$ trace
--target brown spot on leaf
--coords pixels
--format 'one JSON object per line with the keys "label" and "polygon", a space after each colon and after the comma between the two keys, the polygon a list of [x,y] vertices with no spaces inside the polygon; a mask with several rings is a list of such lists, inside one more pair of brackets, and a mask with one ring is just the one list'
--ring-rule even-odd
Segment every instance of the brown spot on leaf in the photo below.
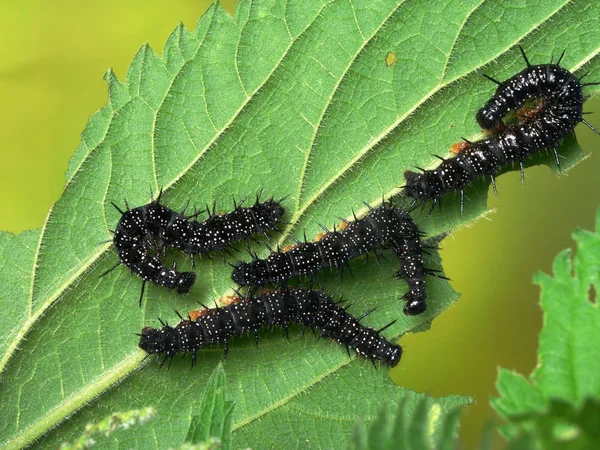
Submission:
{"label": "brown spot on leaf", "polygon": [[597,292],[593,283],[591,283],[588,289],[588,298],[590,302],[590,303],[595,304],[597,303]]}

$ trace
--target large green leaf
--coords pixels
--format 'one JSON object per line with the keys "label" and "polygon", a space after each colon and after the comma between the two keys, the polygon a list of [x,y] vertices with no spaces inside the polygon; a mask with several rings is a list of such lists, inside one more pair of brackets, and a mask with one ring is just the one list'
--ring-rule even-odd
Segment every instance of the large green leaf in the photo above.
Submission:
{"label": "large green leaf", "polygon": [[574,232],[573,237],[579,248],[574,256],[569,248],[556,257],[553,267],[554,277],[538,272],[534,281],[541,286],[541,304],[544,311],[544,326],[540,335],[539,364],[531,376],[531,383],[520,375],[504,369],[498,377],[497,387],[501,397],[494,399],[491,404],[505,418],[512,422],[504,428],[505,435],[514,436],[525,430],[543,441],[542,448],[565,448],[568,444],[575,448],[594,448],[588,444],[593,438],[596,445],[600,445],[597,429],[600,413],[599,403],[600,395],[600,352],[600,311],[598,307],[596,294],[600,286],[600,209],[596,221],[596,232],[579,229]]}
{"label": "large green leaf", "polygon": [[[91,118],[68,170],[66,191],[54,207],[42,231],[18,236],[1,235],[5,255],[0,272],[3,279],[2,303],[11,313],[0,318],[2,384],[0,388],[0,442],[16,448],[44,435],[48,446],[78,436],[84,424],[96,422],[109,412],[152,405],[160,415],[143,430],[123,432],[126,447],[161,448],[182,442],[198,405],[194,394],[199,392],[221,355],[216,351],[205,351],[196,370],[188,370],[189,361],[176,361],[169,372],[150,365],[135,373],[143,356],[133,334],[144,325],[157,325],[156,315],[174,320],[173,306],[184,311],[232,292],[228,268],[217,259],[200,261],[197,268],[199,280],[187,298],[151,286],[141,311],[136,305],[141,282],[121,267],[103,279],[97,277],[117,260],[110,244],[102,244],[119,218],[108,202],[126,198],[134,205],[147,203],[150,189],[165,188],[165,203],[179,209],[188,199],[200,206],[215,200],[224,209],[231,207],[231,196],[252,195],[264,186],[266,194],[291,195],[285,202],[291,224],[279,240],[288,243],[290,233],[313,235],[319,231],[318,223],[331,224],[336,216],[350,217],[352,208],[364,213],[363,200],[373,205],[398,192],[405,168],[434,166],[433,153],[442,153],[462,135],[478,136],[474,113],[494,88],[479,75],[480,68],[501,79],[524,67],[514,44],[521,41],[533,62],[543,62],[567,48],[564,65],[580,74],[590,70],[589,79],[600,79],[599,6],[592,0],[573,2],[563,0],[487,2],[453,0],[436,9],[423,0],[393,1],[242,0],[233,19],[216,4],[201,18],[193,34],[180,25],[168,40],[161,59],[147,45],[135,56],[124,83],[108,71],[109,103]],[[380,399],[391,390],[385,371],[374,372],[366,363],[351,360],[335,345],[298,336],[282,346],[280,336],[267,333],[257,351],[250,340],[237,339],[226,364],[227,391],[236,402],[232,423],[237,442],[257,436],[276,436],[284,443],[301,438],[277,421],[286,414],[295,416],[298,401],[334,407],[338,416],[318,422],[327,425],[354,408],[375,413]],[[458,298],[447,283],[428,278],[430,307],[425,315],[413,318],[402,317],[399,298],[406,286],[390,278],[395,266],[391,257],[381,263],[355,264],[355,278],[331,278],[330,288],[340,284],[359,312],[375,304],[380,307],[368,324],[381,325],[401,315],[390,336],[421,328]],[[471,200],[461,217],[455,197],[429,218],[416,217],[423,230],[434,236],[467,223],[485,212],[487,185],[479,182],[467,193]],[[359,406],[343,387],[357,382],[362,395]],[[322,429],[305,427],[308,440]],[[388,67],[385,56],[394,52],[397,61]]]}

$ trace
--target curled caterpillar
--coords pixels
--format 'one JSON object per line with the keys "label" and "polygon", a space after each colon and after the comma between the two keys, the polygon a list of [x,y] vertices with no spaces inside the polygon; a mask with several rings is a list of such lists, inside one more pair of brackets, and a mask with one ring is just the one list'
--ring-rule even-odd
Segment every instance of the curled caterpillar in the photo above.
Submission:
{"label": "curled caterpillar", "polygon": [[243,207],[243,201],[231,212],[224,214],[216,214],[214,205],[209,218],[201,223],[193,219],[200,213],[185,217],[185,209],[180,214],[160,204],[160,194],[157,200],[139,207],[123,210],[113,203],[114,207],[122,214],[114,233],[113,242],[120,261],[101,276],[107,274],[120,264],[124,265],[143,280],[140,304],[143,296],[145,283],[149,281],[181,293],[188,293],[195,281],[195,272],[177,272],[175,262],[171,268],[164,267],[159,255],[169,247],[190,255],[194,266],[194,255],[217,251],[226,252],[229,244],[239,240],[251,238],[257,233],[266,233],[270,230],[276,230],[285,211],[281,204],[282,200],[276,201],[272,198],[260,203],[258,195],[254,206]]}
{"label": "curled caterpillar", "polygon": [[344,270],[345,266],[353,259],[374,250],[379,251],[383,248],[389,248],[396,254],[400,262],[400,267],[395,276],[404,279],[408,285],[408,291],[402,298],[408,302],[404,308],[405,314],[414,315],[422,313],[426,308],[425,297],[425,275],[438,273],[424,267],[419,229],[405,210],[385,202],[378,207],[370,210],[369,214],[352,222],[345,222],[342,230],[327,231],[319,240],[311,242],[300,242],[286,251],[273,252],[265,259],[254,258],[252,262],[237,262],[232,273],[232,280],[240,286],[261,286],[272,283],[285,285],[289,279],[302,276],[314,277],[316,273],[325,268],[334,267]]}
{"label": "curled caterpillar", "polygon": [[[560,65],[564,52],[555,64],[531,65],[523,50],[520,46],[527,68],[502,83],[486,75],[487,78],[499,85],[493,97],[476,114],[477,122],[486,130],[503,130],[484,139],[474,142],[467,142],[465,146],[456,147],[459,151],[458,156],[448,159],[437,156],[442,162],[433,170],[420,169],[422,173],[406,171],[404,193],[417,201],[433,200],[431,211],[440,197],[446,193],[459,190],[461,197],[461,212],[464,207],[464,188],[477,178],[489,176],[495,193],[496,189],[494,175],[506,165],[516,163],[520,165],[522,183],[524,179],[523,160],[542,150],[553,149],[559,170],[560,166],[558,147],[565,136],[573,131],[580,121],[599,134],[583,117],[582,105],[584,100],[582,87],[600,83],[585,83]],[[522,121],[516,124],[504,127],[503,118],[511,111],[517,111],[530,101],[537,102],[536,107],[517,117]]]}
{"label": "curled caterpillar", "polygon": [[[523,49],[519,46],[523,58],[526,64],[526,68],[506,81],[501,82],[489,76],[483,75],[498,86],[496,92],[476,114],[476,120],[481,127],[486,130],[496,129],[510,111],[517,111],[529,101],[535,99],[540,101],[539,112],[543,114],[546,120],[556,120],[556,125],[559,129],[565,126],[571,131],[580,122],[584,122],[582,115],[583,94],[582,87],[599,83],[588,83],[582,84],[581,80],[560,65],[565,52],[563,52],[556,63],[536,65],[531,65]],[[548,109],[552,110],[552,114],[548,114]]]}
{"label": "curled caterpillar", "polygon": [[161,321],[162,329],[144,328],[140,334],[139,346],[150,355],[154,354],[165,355],[160,367],[178,353],[191,353],[193,368],[198,350],[210,345],[224,344],[224,359],[227,355],[229,339],[247,332],[253,332],[258,346],[258,329],[267,326],[281,326],[287,336],[289,324],[298,323],[334,340],[345,346],[350,356],[350,349],[355,350],[358,355],[370,358],[374,365],[377,360],[392,367],[398,364],[402,354],[402,348],[382,337],[380,333],[396,321],[389,324],[378,330],[363,326],[359,321],[372,312],[371,310],[356,319],[323,292],[297,288],[285,290],[266,292],[254,297],[237,297],[227,306],[194,312],[194,319],[189,315],[173,328]]}

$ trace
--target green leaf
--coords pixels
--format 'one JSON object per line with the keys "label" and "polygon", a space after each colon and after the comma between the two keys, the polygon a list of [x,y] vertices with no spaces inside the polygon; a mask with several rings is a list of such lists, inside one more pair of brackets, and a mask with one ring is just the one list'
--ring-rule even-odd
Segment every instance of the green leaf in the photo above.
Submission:
{"label": "green leaf", "polygon": [[3,288],[0,292],[0,304],[2,308],[2,314],[0,330],[0,350],[6,361],[10,357],[9,342],[14,341],[22,341],[25,331],[21,325],[32,315],[33,309],[32,302],[26,301],[31,291],[36,255],[36,248],[40,238],[40,230],[34,230],[15,235],[0,231],[0,283]]}
{"label": "green leaf", "polygon": [[[456,446],[457,441],[460,416],[460,409],[456,408],[447,414],[441,427],[438,440],[439,444],[436,448],[440,450],[453,450]],[[483,446],[480,450],[486,450]]]}
{"label": "green leaf", "polygon": [[[436,9],[423,0],[408,2],[381,0],[364,5],[350,0],[243,0],[232,19],[216,4],[200,19],[193,33],[180,25],[169,38],[160,57],[146,45],[135,55],[124,83],[108,72],[109,103],[91,118],[68,170],[66,191],[53,208],[42,230],[18,236],[2,235],[1,277],[7,281],[0,298],[10,313],[0,317],[0,336],[7,336],[0,359],[0,445],[17,449],[43,436],[48,447],[78,437],[86,423],[98,422],[107,412],[153,405],[160,413],[143,431],[134,429],[121,433],[123,446],[134,448],[164,448],[184,442],[193,416],[200,413],[196,396],[221,357],[218,351],[206,350],[193,372],[185,360],[177,360],[169,371],[140,366],[143,357],[134,334],[147,325],[158,326],[155,316],[176,320],[172,308],[194,310],[196,299],[208,304],[232,292],[229,269],[217,258],[198,262],[198,281],[187,298],[150,286],[142,310],[136,305],[141,283],[122,266],[100,280],[99,275],[117,261],[111,244],[97,244],[108,239],[119,217],[109,203],[126,197],[133,206],[147,203],[150,189],[164,188],[166,204],[178,210],[188,199],[200,207],[215,200],[224,211],[232,206],[231,198],[252,195],[264,187],[266,194],[286,195],[287,219],[291,222],[277,243],[290,243],[290,234],[312,236],[319,232],[318,224],[366,212],[363,200],[372,205],[398,192],[405,168],[434,166],[433,153],[442,153],[461,136],[478,137],[474,113],[494,89],[478,72],[482,70],[502,80],[524,67],[515,45],[522,42],[533,62],[545,62],[566,48],[565,66],[580,75],[589,70],[589,79],[600,79],[600,38],[597,31],[600,7],[593,1],[483,2],[479,0],[453,0]],[[330,444],[339,445],[340,429],[333,426],[348,409],[351,423],[361,415],[354,410],[375,411],[391,386],[385,371],[376,372],[365,362],[348,358],[336,344],[294,336],[288,346],[277,333],[265,333],[257,351],[249,338],[233,342],[226,366],[228,396],[237,403],[231,420],[235,443],[268,433],[286,444],[301,438],[286,422],[278,425],[288,434],[272,434],[276,424],[299,402],[321,404],[334,397],[317,387],[326,385],[338,394],[328,420],[305,422],[303,438],[313,442],[331,425]],[[446,282],[428,278],[429,311],[421,317],[403,317],[398,297],[406,290],[404,284],[390,278],[396,266],[390,257],[380,264],[356,262],[353,277],[330,276],[327,284],[332,291],[339,286],[355,303],[356,312],[378,305],[368,324],[379,327],[400,315],[389,336],[426,328],[432,319],[458,298]],[[421,228],[432,237],[469,223],[486,211],[487,184],[481,181],[466,193],[471,200],[461,216],[456,195],[444,201],[444,208],[429,217],[415,216]],[[367,392],[358,406],[345,388],[351,375],[360,377],[357,392]],[[576,150],[569,144],[561,151],[573,155]],[[435,254],[427,263],[440,267]]]}
{"label": "green leaf", "polygon": [[132,410],[124,412],[119,412],[111,414],[98,423],[94,424],[90,424],[86,426],[85,431],[74,443],[63,443],[59,450],[82,450],[90,448],[98,442],[103,436],[107,437],[119,430],[127,429],[133,425],[146,423],[156,415],[156,411],[151,408],[145,408],[138,410]]}
{"label": "green leaf", "polygon": [[199,401],[200,409],[200,414],[193,416],[190,425],[185,441],[186,443],[195,444],[208,441],[212,437],[218,437],[224,448],[229,448],[229,439],[231,435],[231,420],[234,407],[234,402],[229,402],[225,400],[225,372],[221,363],[219,364],[212,374],[206,386],[204,393]]}
{"label": "green leaf", "polygon": [[224,447],[221,442],[218,438],[212,437],[207,440],[197,444],[193,444],[185,443],[176,448],[178,450],[220,450]]}
{"label": "green leaf", "polygon": [[[354,423],[360,419],[369,424],[374,421],[382,404],[386,402],[395,410],[399,402],[404,401],[408,403],[407,414],[412,413],[418,403],[424,396],[399,387],[392,384],[386,371],[374,371],[370,363],[360,365],[355,362],[340,369],[335,374],[312,386],[309,391],[295,396],[270,414],[265,414],[260,421],[246,423],[239,430],[234,423],[233,448],[239,448],[245,445],[261,448],[287,448],[298,443],[310,448],[345,448]],[[425,397],[432,411],[447,411],[469,403],[471,399],[467,397],[448,396],[440,399],[432,399]]]}
{"label": "green leaf", "polygon": [[[600,445],[600,432],[598,425],[600,418],[600,399],[586,398],[580,406],[563,400],[552,399],[543,411],[510,416],[512,428],[520,433],[517,438],[511,439],[511,443],[520,441],[521,436],[526,436],[541,449],[546,450],[560,449],[581,450],[596,448]],[[527,448],[533,448],[532,444]]]}
{"label": "green leaf", "polygon": [[598,352],[600,341],[600,312],[596,300],[592,303],[589,292],[592,287],[597,291],[600,287],[600,211],[596,218],[596,233],[580,229],[574,232],[573,239],[577,242],[578,250],[571,262],[571,250],[566,250],[556,257],[553,267],[554,277],[541,273],[536,274],[535,281],[542,289],[542,307],[545,312],[544,327],[540,335],[540,346],[539,350],[540,366],[532,375],[532,381],[544,392],[545,396],[567,400],[577,403],[590,396],[600,398],[600,358]]}
{"label": "green leaf", "polygon": [[458,428],[459,407],[445,404],[446,399],[441,399],[441,404],[435,400],[412,393],[402,397],[398,403],[394,414],[390,410],[390,406],[387,402],[382,406],[367,431],[363,417],[356,422],[348,447],[353,450],[389,450],[401,448],[407,450],[444,449],[449,450],[454,449]]}
{"label": "green leaf", "polygon": [[535,448],[536,444],[534,436],[528,433],[524,433],[509,441],[506,448],[509,450],[531,450]]}
{"label": "green leaf", "polygon": [[600,358],[598,352],[600,345],[600,312],[595,294],[598,290],[600,278],[600,208],[596,218],[596,233],[580,229],[572,233],[579,249],[575,255],[568,249],[560,253],[555,260],[553,267],[554,277],[539,272],[534,279],[541,287],[541,304],[544,311],[544,326],[540,335],[539,364],[532,374],[530,383],[520,375],[501,369],[497,383],[497,389],[501,396],[492,401],[492,406],[510,423],[502,429],[506,435],[514,437],[522,433],[528,433],[538,438],[542,448],[563,448],[570,439],[563,439],[557,430],[567,422],[578,430],[574,437],[583,440],[572,444],[574,448],[586,448],[591,439],[600,446],[600,439],[585,426],[591,418],[600,419],[600,412],[597,408],[600,397]]}

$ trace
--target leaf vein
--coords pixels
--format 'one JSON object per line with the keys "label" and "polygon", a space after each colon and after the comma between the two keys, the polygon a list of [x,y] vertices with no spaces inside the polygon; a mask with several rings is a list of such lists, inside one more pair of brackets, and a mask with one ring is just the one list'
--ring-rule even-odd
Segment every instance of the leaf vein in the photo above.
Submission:
{"label": "leaf vein", "polygon": [[465,26],[471,17],[474,12],[486,1],[482,0],[476,6],[467,11],[463,21],[459,27],[456,34],[453,42],[451,46],[450,50],[446,56],[446,61],[440,79],[443,80],[447,72],[452,53],[453,53],[457,43],[458,43],[459,37]]}
{"label": "leaf vein", "polygon": [[[351,58],[347,65],[339,76],[337,81],[327,99],[318,122],[318,126],[314,128],[308,147],[304,153],[305,157],[299,180],[296,198],[295,212],[291,220],[291,225],[287,227],[285,231],[280,237],[279,242],[283,242],[301,215],[299,215],[302,192],[308,168],[310,164],[309,160],[312,154],[317,136],[322,125],[324,118],[332,103],[332,101],[340,86],[345,76],[348,72],[358,56],[359,56],[366,46],[374,37],[377,33],[398,9],[403,2],[398,2],[396,5],[373,32],[369,39],[363,40],[362,44]],[[334,78],[336,77],[328,71]]]}

